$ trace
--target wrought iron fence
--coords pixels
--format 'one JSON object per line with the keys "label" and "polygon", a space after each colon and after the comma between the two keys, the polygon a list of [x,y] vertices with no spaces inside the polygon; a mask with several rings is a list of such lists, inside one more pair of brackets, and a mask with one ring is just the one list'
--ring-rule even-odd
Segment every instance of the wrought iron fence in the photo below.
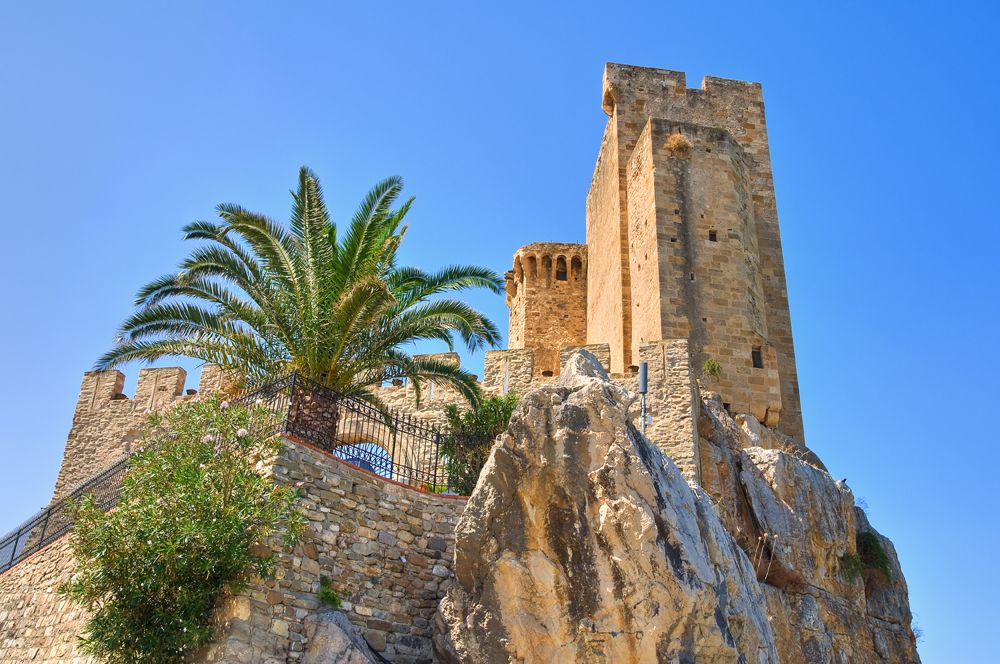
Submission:
{"label": "wrought iron fence", "polygon": [[421,489],[441,493],[469,493],[478,476],[482,463],[469,465],[468,459],[482,459],[483,442],[457,438],[430,425],[411,415],[401,413],[392,408],[380,407],[355,396],[347,396],[300,375],[292,374],[242,396],[238,400],[247,405],[258,403],[274,414],[267,433],[282,434],[311,445],[347,462],[386,478]]}
{"label": "wrought iron fence", "polygon": [[0,540],[0,573],[4,572],[23,560],[69,532],[73,524],[69,504],[88,493],[92,493],[98,506],[105,510],[109,510],[117,504],[120,494],[122,480],[127,470],[128,458],[124,458],[106,468],[70,493],[67,497],[39,512]]}
{"label": "wrought iron fence", "polygon": [[[431,492],[469,495],[474,487],[492,442],[462,438],[440,431],[414,417],[389,408],[379,407],[358,397],[346,396],[298,374],[292,374],[237,397],[233,401],[246,405],[263,405],[270,414],[258,433],[265,435],[284,435],[309,444],[334,456],[385,478]],[[124,458],[100,472],[59,502],[41,511],[0,540],[0,574],[65,534],[73,527],[68,503],[92,491],[98,503],[105,511],[115,506],[120,496],[121,482],[127,470],[128,459]]]}

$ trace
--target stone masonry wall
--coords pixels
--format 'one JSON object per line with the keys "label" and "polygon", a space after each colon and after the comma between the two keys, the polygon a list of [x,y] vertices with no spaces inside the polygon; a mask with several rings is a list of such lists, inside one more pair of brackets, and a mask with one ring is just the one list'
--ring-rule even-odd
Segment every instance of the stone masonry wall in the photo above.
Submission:
{"label": "stone masonry wall", "polygon": [[55,590],[72,575],[75,565],[67,537],[63,538],[35,554],[0,576],[0,664],[19,664],[26,661],[35,664],[96,664],[95,660],[78,652],[76,637],[82,628],[86,616],[82,609],[56,595]]}
{"label": "stone masonry wall", "polygon": [[[136,393],[131,399],[121,393],[125,376],[119,371],[85,372],[71,429],[68,435],[63,459],[54,490],[53,501],[58,499],[127,452],[138,439],[150,413],[163,410],[177,402],[196,398],[184,393],[185,371],[179,367],[141,369],[138,379]],[[203,368],[198,390],[203,393],[220,388],[223,379],[217,367],[207,365]]]}
{"label": "stone masonry wall", "polygon": [[534,371],[540,374],[547,371],[556,376],[560,373],[559,348],[586,343],[587,326],[587,245],[555,243],[534,243],[520,248],[514,256],[513,269],[506,273],[507,304],[510,309],[509,349],[530,348],[534,351]]}
{"label": "stone masonry wall", "polygon": [[[756,228],[753,216],[749,178],[752,169],[742,149],[726,130],[697,125],[651,119],[643,130],[629,164],[629,201],[634,349],[649,339],[688,337],[694,366],[699,368],[709,356],[719,360],[723,373],[714,386],[736,412],[750,412],[771,427],[776,423],[782,406],[776,350],[769,342]],[[685,150],[671,149],[671,140],[681,137]],[[760,352],[763,367],[753,366],[753,350]]]}
{"label": "stone masonry wall", "polygon": [[[380,478],[291,440],[271,470],[276,481],[298,485],[305,494],[302,503],[310,524],[302,545],[291,551],[280,551],[280,564],[274,579],[256,580],[241,595],[227,599],[219,611],[216,643],[197,655],[192,661],[265,664],[299,661],[306,641],[303,619],[319,607],[320,576],[330,577],[336,590],[347,596],[341,609],[383,656],[397,664],[431,663],[431,622],[438,603],[450,583],[454,548],[454,526],[465,507],[466,499],[423,493]],[[77,640],[86,616],[82,610],[55,595],[55,589],[72,575],[75,565],[66,537],[0,575],[0,664],[31,662],[38,664],[93,664],[77,650]]]}
{"label": "stone masonry wall", "polygon": [[322,575],[331,578],[335,590],[348,596],[341,609],[383,656],[397,664],[429,664],[432,660],[431,624],[437,605],[453,578],[454,527],[466,504],[466,499],[423,493],[380,478],[291,440],[272,469],[275,480],[301,487],[309,528],[301,546],[280,553],[280,566],[275,578],[252,583],[242,595],[228,600],[220,611],[216,643],[197,656],[199,662],[262,664],[299,661],[307,641],[303,619],[319,608],[318,594]]}
{"label": "stone masonry wall", "polygon": [[627,201],[624,190],[619,187],[619,139],[617,111],[611,109],[590,188],[586,200],[586,226],[589,270],[587,286],[587,344],[610,343],[613,371],[620,372],[632,363],[630,343],[631,333],[630,281],[627,272],[627,232],[623,232],[621,221],[621,208]]}

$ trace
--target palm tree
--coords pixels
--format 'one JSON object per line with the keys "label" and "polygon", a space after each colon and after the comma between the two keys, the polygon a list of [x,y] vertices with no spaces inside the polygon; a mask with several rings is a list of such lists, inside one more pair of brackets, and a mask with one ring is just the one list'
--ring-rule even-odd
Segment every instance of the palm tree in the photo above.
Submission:
{"label": "palm tree", "polygon": [[457,366],[430,359],[414,359],[402,348],[418,340],[438,339],[453,349],[456,333],[470,351],[497,346],[501,337],[495,324],[464,301],[442,295],[472,288],[486,288],[500,295],[504,283],[495,271],[476,266],[454,265],[433,273],[397,265],[397,252],[407,227],[402,223],[414,199],[392,208],[403,187],[401,178],[393,176],[377,184],[362,201],[342,238],[328,214],[319,182],[312,170],[301,168],[289,228],[265,216],[232,204],[216,207],[222,223],[196,222],[184,227],[185,239],[208,241],[180,263],[179,272],[157,278],[140,289],[135,302],[138,310],[121,324],[115,346],[98,360],[94,368],[105,371],[135,360],[151,362],[163,356],[185,356],[220,365],[228,375],[241,377],[243,386],[253,387],[293,370],[341,393],[379,403],[371,388],[398,377],[410,379],[420,399],[420,381],[434,380],[452,387],[474,404],[480,394],[474,377]]}

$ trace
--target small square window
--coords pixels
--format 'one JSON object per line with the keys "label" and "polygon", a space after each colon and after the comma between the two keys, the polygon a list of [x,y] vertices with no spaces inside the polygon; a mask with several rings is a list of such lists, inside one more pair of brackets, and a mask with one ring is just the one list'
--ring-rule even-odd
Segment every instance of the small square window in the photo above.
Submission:
{"label": "small square window", "polygon": [[717,242],[717,232],[713,230],[709,232],[709,240],[712,242]]}
{"label": "small square window", "polygon": [[751,353],[752,357],[752,364],[754,368],[763,368],[763,363],[761,349],[759,348],[754,348]]}
{"label": "small square window", "polygon": [[559,281],[567,281],[567,273],[564,271],[557,271],[556,274],[556,280]]}

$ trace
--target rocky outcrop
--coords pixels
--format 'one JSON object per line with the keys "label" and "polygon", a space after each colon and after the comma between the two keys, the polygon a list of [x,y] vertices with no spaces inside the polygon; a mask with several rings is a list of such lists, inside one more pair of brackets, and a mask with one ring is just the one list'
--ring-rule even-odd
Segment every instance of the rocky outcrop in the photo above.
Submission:
{"label": "rocky outcrop", "polygon": [[378,664],[361,634],[359,628],[351,623],[343,612],[332,610],[324,610],[307,617],[304,622],[308,643],[301,664]]}
{"label": "rocky outcrop", "polygon": [[906,588],[891,542],[878,535],[891,560],[892,583],[878,574],[851,581],[841,573],[843,558],[856,552],[856,534],[871,529],[847,485],[832,479],[812,451],[762,426],[751,416],[730,417],[717,397],[702,401],[698,424],[703,486],[686,483],[671,459],[645,440],[629,421],[633,395],[609,380],[597,361],[584,351],[572,359],[557,384],[525,394],[507,433],[498,440],[456,530],[455,580],[437,613],[433,643],[443,664],[630,662],[919,663],[911,630]]}
{"label": "rocky outcrop", "polygon": [[766,603],[749,559],[724,528],[705,492],[686,483],[677,467],[631,425],[627,412],[635,396],[610,381],[595,357],[583,351],[572,359],[557,384],[525,394],[505,435],[498,441],[456,530],[456,582],[440,605],[434,643],[442,661],[451,664],[598,662],[737,662],[777,664],[779,660],[765,609]]}
{"label": "rocky outcrop", "polygon": [[[880,574],[868,574],[865,580],[848,581],[841,572],[842,557],[856,553],[856,533],[872,530],[863,511],[854,506],[853,494],[845,483],[833,480],[810,450],[757,424],[753,416],[730,417],[717,397],[702,402],[699,424],[704,488],[713,498],[729,532],[750,555],[766,599],[767,612],[781,662],[856,664],[919,663],[910,622],[906,584],[890,540],[878,535],[891,560],[892,582],[888,584]],[[771,449],[749,445],[764,444]]]}

